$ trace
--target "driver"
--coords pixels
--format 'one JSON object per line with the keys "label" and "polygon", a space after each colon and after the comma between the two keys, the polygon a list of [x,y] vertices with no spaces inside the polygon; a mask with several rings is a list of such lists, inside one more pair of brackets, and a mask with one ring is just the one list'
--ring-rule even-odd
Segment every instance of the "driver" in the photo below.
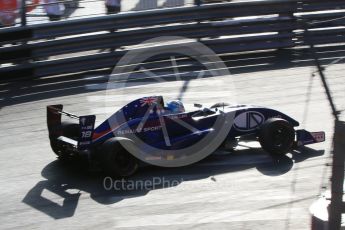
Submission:
{"label": "driver", "polygon": [[182,102],[178,100],[172,100],[167,103],[167,109],[172,113],[181,113],[185,112],[185,110],[184,106]]}

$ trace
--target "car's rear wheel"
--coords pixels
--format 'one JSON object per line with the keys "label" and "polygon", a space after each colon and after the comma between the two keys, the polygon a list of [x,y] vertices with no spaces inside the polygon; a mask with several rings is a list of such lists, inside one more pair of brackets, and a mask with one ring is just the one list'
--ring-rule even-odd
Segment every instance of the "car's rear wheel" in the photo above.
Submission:
{"label": "car's rear wheel", "polygon": [[130,140],[122,138],[121,140],[117,139],[109,139],[102,145],[101,150],[102,158],[101,160],[103,169],[108,176],[115,177],[125,178],[134,174],[138,169],[138,160],[124,148],[121,144],[126,141],[130,143]]}
{"label": "car's rear wheel", "polygon": [[263,149],[269,153],[275,155],[282,155],[288,153],[292,148],[294,144],[295,138],[295,131],[292,125],[287,121],[283,119],[277,118],[270,118],[260,127],[259,136],[259,141]]}
{"label": "car's rear wheel", "polygon": [[[63,143],[55,138],[50,138],[50,144],[53,151],[58,157],[59,159],[63,161],[70,160],[72,157],[70,153],[65,149]],[[79,124],[75,123],[66,122],[62,122],[60,127],[61,131],[61,134],[66,137],[76,140],[78,139],[80,130]]]}

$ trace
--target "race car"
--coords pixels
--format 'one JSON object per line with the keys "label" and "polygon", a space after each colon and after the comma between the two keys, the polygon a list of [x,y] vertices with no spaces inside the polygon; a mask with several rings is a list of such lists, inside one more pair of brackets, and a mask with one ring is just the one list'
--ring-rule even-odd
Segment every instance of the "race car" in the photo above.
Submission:
{"label": "race car", "polygon": [[[209,107],[204,107],[199,104],[194,104],[195,109],[186,112],[181,101],[173,101],[165,104],[162,96],[150,96],[137,99],[124,106],[95,128],[96,115],[79,116],[63,111],[63,105],[47,105],[47,122],[51,147],[61,161],[65,161],[74,158],[84,158],[91,164],[95,165],[111,176],[118,177],[128,177],[134,174],[141,164],[152,164],[162,166],[174,167],[183,166],[194,163],[210,155],[217,149],[236,145],[239,139],[244,138],[259,141],[265,151],[275,156],[286,154],[294,148],[301,146],[325,141],[325,132],[310,132],[303,129],[295,130],[299,122],[285,114],[273,109],[259,106],[232,104],[222,102]],[[75,120],[75,122],[61,121],[63,115]]]}

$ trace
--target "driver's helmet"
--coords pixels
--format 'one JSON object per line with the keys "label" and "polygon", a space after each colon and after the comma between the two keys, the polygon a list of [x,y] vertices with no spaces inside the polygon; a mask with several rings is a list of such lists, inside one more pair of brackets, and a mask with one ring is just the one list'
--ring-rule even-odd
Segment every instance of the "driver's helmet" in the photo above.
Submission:
{"label": "driver's helmet", "polygon": [[184,106],[182,102],[178,100],[172,100],[167,103],[167,107],[169,111],[171,111],[173,113],[181,113],[185,112],[185,110]]}

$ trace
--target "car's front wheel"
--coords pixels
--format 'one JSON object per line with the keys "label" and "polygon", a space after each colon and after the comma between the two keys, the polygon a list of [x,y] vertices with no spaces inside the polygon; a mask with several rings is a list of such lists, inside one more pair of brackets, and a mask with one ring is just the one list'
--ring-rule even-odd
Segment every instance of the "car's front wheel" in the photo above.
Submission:
{"label": "car's front wheel", "polygon": [[275,155],[282,155],[288,153],[293,147],[295,139],[295,131],[292,125],[287,121],[283,119],[277,118],[270,118],[260,127],[259,136],[259,141],[263,149],[269,153]]}

